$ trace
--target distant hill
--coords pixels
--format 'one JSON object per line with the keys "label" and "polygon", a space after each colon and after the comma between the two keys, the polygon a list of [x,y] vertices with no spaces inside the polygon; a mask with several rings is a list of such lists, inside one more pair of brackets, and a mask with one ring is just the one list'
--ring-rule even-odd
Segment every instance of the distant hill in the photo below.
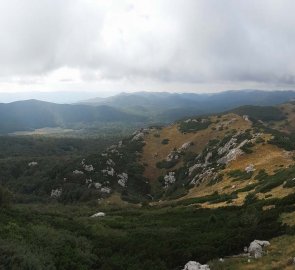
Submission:
{"label": "distant hill", "polygon": [[124,122],[142,122],[147,121],[145,117],[134,115],[106,105],[97,106],[79,105],[58,104],[34,100],[27,100],[25,101],[20,101],[6,104],[2,103],[0,105],[0,133],[6,133],[25,130],[29,130],[46,127],[70,127],[76,124],[81,123],[87,125],[95,123]]}
{"label": "distant hill", "polygon": [[[87,128],[103,127],[101,124],[127,125],[140,126],[151,124],[163,124],[170,123],[182,118],[227,111],[240,106],[268,106],[280,104],[295,99],[295,91],[269,91],[245,90],[243,91],[230,91],[212,94],[203,94],[185,93],[181,94],[169,93],[140,92],[132,93],[124,93],[108,98],[97,98],[75,104],[59,104],[35,100],[28,100],[9,103],[0,103],[0,133],[10,133],[18,131],[29,131],[47,127],[52,128],[56,127],[69,128],[76,130]],[[251,110],[251,107],[245,107],[239,110]],[[259,113],[256,108],[253,112]]]}
{"label": "distant hill", "polygon": [[123,93],[107,98],[98,98],[82,101],[78,104],[85,104],[94,106],[103,105],[107,105],[140,115],[145,115],[151,117],[151,120],[167,122],[174,121],[180,118],[188,116],[212,113],[221,112],[245,105],[259,105],[263,106],[280,104],[295,98],[295,91],[272,91],[250,90],[242,90],[240,91],[227,91],[218,93],[208,94],[184,93],[180,94],[176,93],[158,92],[145,92]]}

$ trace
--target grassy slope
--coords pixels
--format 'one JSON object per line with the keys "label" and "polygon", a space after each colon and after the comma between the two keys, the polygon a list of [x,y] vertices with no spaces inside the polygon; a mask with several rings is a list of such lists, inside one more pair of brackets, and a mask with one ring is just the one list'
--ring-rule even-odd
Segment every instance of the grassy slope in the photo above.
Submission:
{"label": "grassy slope", "polygon": [[[156,167],[156,163],[166,158],[169,153],[175,148],[179,148],[183,144],[191,140],[194,144],[189,150],[199,154],[206,146],[209,141],[215,139],[222,138],[231,130],[244,131],[252,127],[251,122],[246,121],[240,116],[233,114],[227,114],[219,118],[215,117],[211,117],[212,124],[206,129],[197,132],[187,133],[181,133],[178,128],[177,124],[163,128],[161,131],[155,131],[145,137],[146,146],[145,144],[141,162],[146,165],[144,174],[155,187],[157,184],[157,179],[160,175],[164,175],[168,172],[183,165],[181,162],[171,169],[160,169]],[[190,189],[188,194],[184,197],[178,200],[189,198],[200,197],[211,194],[216,190],[221,194],[229,194],[235,191],[248,186],[248,185],[258,183],[254,178],[262,168],[269,174],[273,174],[276,170],[289,167],[294,164],[293,156],[293,152],[287,152],[283,149],[271,144],[263,143],[256,143],[251,149],[253,153],[241,155],[237,160],[230,162],[222,172],[224,176],[222,181],[209,187],[206,182],[197,187]],[[255,170],[253,176],[248,180],[234,181],[228,176],[228,172],[238,169],[242,171],[250,164],[254,164]],[[275,188],[271,191],[265,194],[258,194],[259,198],[271,195],[274,197],[283,197],[293,192],[294,189],[282,188],[282,185]],[[229,125],[228,128],[219,131],[214,128],[221,122],[232,119],[236,117],[237,121]],[[238,193],[238,198],[233,200],[232,205],[242,205],[245,197],[249,192]],[[215,204],[202,204],[206,207],[215,207],[224,206],[226,202]],[[272,137],[269,133],[262,136],[266,142]],[[169,144],[164,144],[161,143],[163,139],[169,139]],[[217,124],[215,120],[219,120]],[[154,136],[158,134],[161,136]]]}
{"label": "grassy slope", "polygon": [[[217,124],[212,124],[206,129],[193,133],[181,133],[178,128],[178,123],[164,128],[160,131],[154,131],[154,133],[148,134],[145,138],[146,145],[144,147],[141,162],[149,165],[146,166],[144,175],[152,182],[156,180],[158,176],[162,175],[168,171],[164,169],[161,170],[156,167],[156,163],[166,158],[169,153],[175,148],[181,147],[184,143],[189,142],[193,142],[194,144],[189,150],[197,153],[201,152],[209,141],[218,138],[223,138],[228,130],[225,129],[221,131],[211,129]],[[239,131],[243,131],[249,128],[250,126],[249,122],[243,120],[240,116],[232,114],[228,114],[223,116],[218,120],[223,121],[228,120],[232,118],[236,118],[239,120],[232,124],[231,128]],[[165,145],[161,143],[163,139],[169,139],[169,143]],[[209,119],[213,122],[217,120],[217,116],[213,116]],[[161,137],[155,137],[154,134],[159,134]]]}

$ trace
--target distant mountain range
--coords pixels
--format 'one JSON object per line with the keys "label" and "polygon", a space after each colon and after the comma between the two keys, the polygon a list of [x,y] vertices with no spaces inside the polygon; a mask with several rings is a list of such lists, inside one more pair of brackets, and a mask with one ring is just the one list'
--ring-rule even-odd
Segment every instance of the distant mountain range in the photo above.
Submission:
{"label": "distant mountain range", "polygon": [[295,98],[295,91],[271,91],[249,90],[236,91],[227,91],[218,93],[208,94],[184,93],[179,94],[175,93],[159,92],[145,92],[123,93],[107,98],[97,98],[79,102],[81,104],[96,106],[101,105],[108,105],[131,113],[150,117],[153,121],[166,122],[174,121],[179,118],[187,116],[220,112],[245,105],[276,105],[290,100]]}
{"label": "distant mountain range", "polygon": [[24,131],[47,127],[61,127],[72,128],[92,126],[98,125],[102,123],[124,123],[140,125],[155,123],[168,123],[179,119],[183,117],[221,112],[245,105],[274,105],[289,101],[295,98],[295,91],[271,91],[245,90],[243,91],[229,91],[212,94],[202,94],[186,93],[180,94],[161,92],[163,93],[147,92],[123,93],[107,98],[98,98],[82,101],[76,104],[59,104],[35,100],[27,100],[8,103],[0,103],[0,133],[9,133],[17,131]]}
{"label": "distant mountain range", "polygon": [[118,122],[124,123],[125,122],[146,122],[147,120],[145,117],[131,114],[124,112],[112,107],[104,105],[98,106],[76,105],[58,104],[35,100],[28,100],[22,101],[4,104],[5,103],[0,104],[0,133],[8,133],[17,131],[30,130],[46,127],[72,127],[80,123],[84,125],[90,125],[95,123]]}

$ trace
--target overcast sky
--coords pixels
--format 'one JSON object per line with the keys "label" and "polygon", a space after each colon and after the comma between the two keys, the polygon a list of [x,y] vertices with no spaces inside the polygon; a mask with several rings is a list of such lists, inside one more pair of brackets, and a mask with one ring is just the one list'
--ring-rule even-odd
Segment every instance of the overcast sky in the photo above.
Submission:
{"label": "overcast sky", "polygon": [[98,96],[102,96],[124,91],[177,91],[202,92],[249,88],[264,89],[294,89],[295,75],[295,0],[136,0],[132,1],[90,0],[0,0],[0,92],[37,91],[94,91]]}

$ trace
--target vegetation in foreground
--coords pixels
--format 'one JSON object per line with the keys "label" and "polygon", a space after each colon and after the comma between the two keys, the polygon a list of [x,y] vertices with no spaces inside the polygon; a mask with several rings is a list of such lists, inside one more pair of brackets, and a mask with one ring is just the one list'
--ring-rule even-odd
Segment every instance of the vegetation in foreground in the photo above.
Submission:
{"label": "vegetation in foreground", "polygon": [[[196,206],[158,207],[139,207],[118,208],[109,206],[93,207],[82,204],[78,205],[66,206],[60,204],[6,205],[3,198],[0,212],[0,269],[125,269],[162,269],[180,269],[189,260],[197,260],[204,263],[212,259],[239,253],[254,239],[267,239],[287,233],[293,234],[293,229],[281,223],[279,217],[280,213],[294,211],[294,206],[288,206],[295,203],[295,195],[291,195],[283,199],[260,201],[255,200],[249,201],[247,207],[230,207],[214,209],[200,209]],[[106,217],[98,218],[89,218],[99,210],[106,212]],[[263,211],[263,207],[270,204],[277,207]]]}

